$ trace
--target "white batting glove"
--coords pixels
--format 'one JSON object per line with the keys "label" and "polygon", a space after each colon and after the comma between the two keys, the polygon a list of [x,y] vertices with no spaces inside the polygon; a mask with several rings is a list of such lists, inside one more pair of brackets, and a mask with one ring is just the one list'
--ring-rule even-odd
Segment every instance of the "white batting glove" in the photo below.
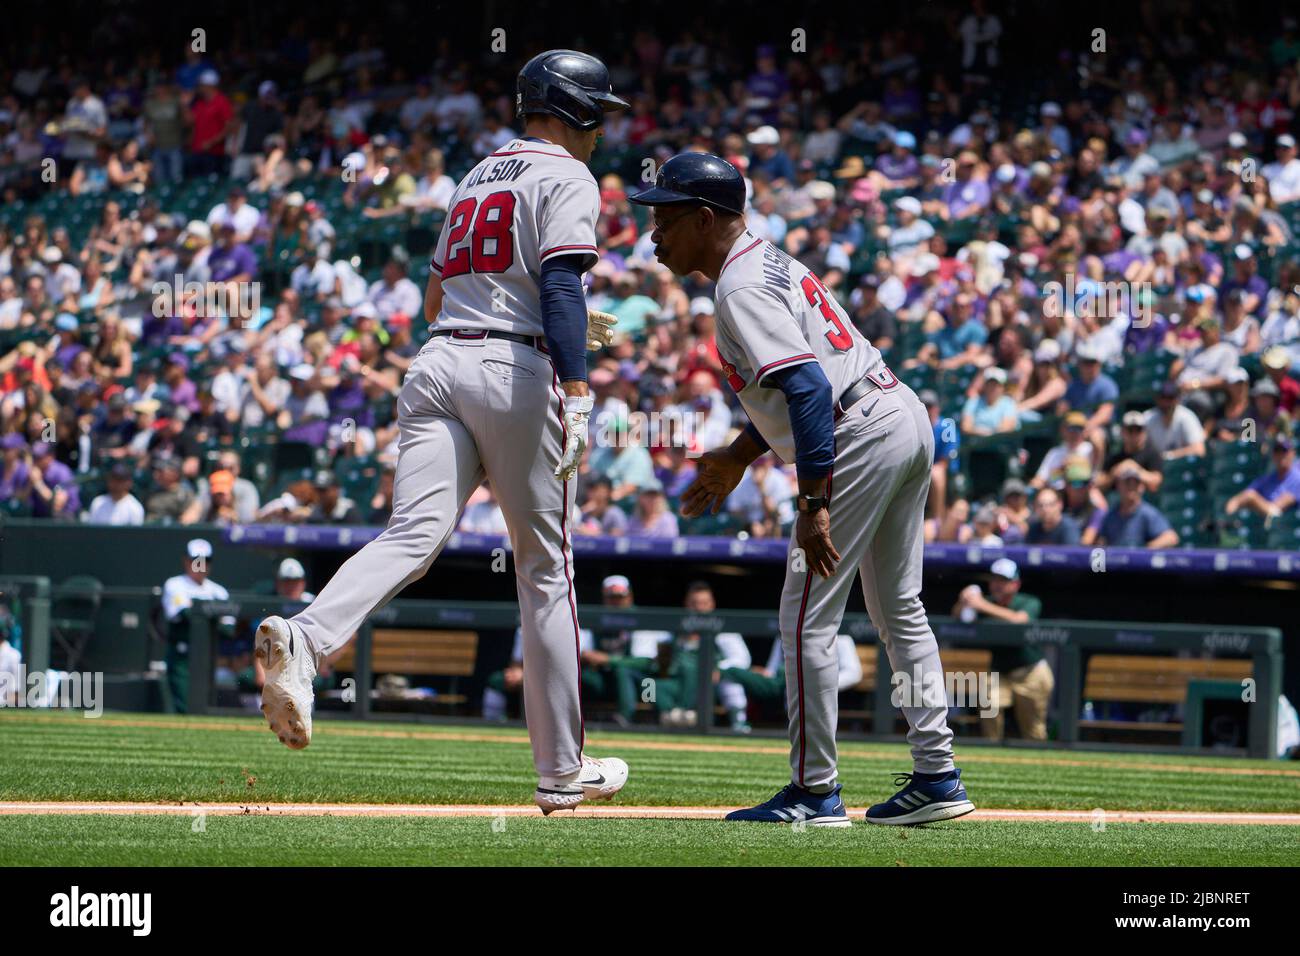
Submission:
{"label": "white batting glove", "polygon": [[588,309],[587,340],[587,350],[596,351],[611,344],[613,335],[612,327],[619,321],[614,315],[593,309]]}
{"label": "white batting glove", "polygon": [[560,463],[555,472],[555,476],[565,481],[572,480],[576,475],[579,465],[588,442],[588,426],[589,416],[594,407],[594,396],[589,394],[584,396],[565,396],[563,414],[565,434],[565,446]]}

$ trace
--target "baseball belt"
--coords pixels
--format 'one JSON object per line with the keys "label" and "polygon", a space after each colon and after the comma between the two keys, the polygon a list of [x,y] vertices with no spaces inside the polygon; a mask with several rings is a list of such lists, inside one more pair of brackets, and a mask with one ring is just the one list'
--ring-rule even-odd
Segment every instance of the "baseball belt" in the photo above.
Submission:
{"label": "baseball belt", "polygon": [[430,337],[449,336],[459,340],[481,340],[487,338],[503,339],[530,346],[544,353],[549,352],[544,336],[535,336],[496,330],[480,330],[447,329],[433,331]]}
{"label": "baseball belt", "polygon": [[868,373],[847,388],[833,407],[833,420],[837,423],[847,414],[849,409],[873,390],[887,391],[896,387],[899,381],[889,368],[883,367],[879,374]]}

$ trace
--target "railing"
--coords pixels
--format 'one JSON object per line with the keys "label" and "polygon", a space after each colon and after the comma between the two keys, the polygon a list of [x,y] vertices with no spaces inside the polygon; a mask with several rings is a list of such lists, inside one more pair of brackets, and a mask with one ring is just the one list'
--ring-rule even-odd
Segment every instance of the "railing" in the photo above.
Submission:
{"label": "railing", "polygon": [[[986,569],[996,559],[1009,556],[1024,567],[1090,571],[1124,571],[1231,576],[1246,578],[1300,579],[1300,551],[1260,551],[1182,548],[1159,550],[1136,548],[1009,545],[997,548],[971,544],[933,543],[925,546],[924,559],[927,566]],[[789,540],[775,539],[695,536],[672,538],[578,536],[571,538],[572,549],[577,556],[720,560],[734,562],[779,563],[788,559]],[[310,525],[236,525],[221,530],[227,543],[257,547],[285,547],[328,550],[357,550],[381,532],[381,527]],[[454,554],[486,554],[510,547],[507,537],[456,532],[450,536],[444,552]]]}

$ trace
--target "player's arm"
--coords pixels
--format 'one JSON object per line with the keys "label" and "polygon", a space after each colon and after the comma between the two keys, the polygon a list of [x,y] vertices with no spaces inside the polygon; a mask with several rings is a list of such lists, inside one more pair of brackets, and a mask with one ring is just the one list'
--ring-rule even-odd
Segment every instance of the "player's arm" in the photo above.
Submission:
{"label": "player's arm", "polygon": [[588,324],[586,301],[581,282],[582,273],[596,263],[597,255],[595,230],[601,202],[595,181],[589,177],[558,182],[547,191],[538,220],[541,272],[539,287],[543,330],[563,393],[564,447],[555,475],[565,481],[575,477],[587,443],[588,418],[595,402],[588,390],[586,360]]}
{"label": "player's arm", "polygon": [[438,272],[431,269],[424,299],[423,308],[426,323],[433,324],[441,310],[443,295],[441,276]]}
{"label": "player's arm", "polygon": [[825,499],[834,462],[833,390],[820,365],[814,360],[773,371],[767,378],[786,395],[796,452],[795,459],[800,498],[812,502],[807,511],[801,506],[794,533],[800,547],[804,549],[809,569],[824,577],[832,576],[840,557],[831,540],[829,514]]}

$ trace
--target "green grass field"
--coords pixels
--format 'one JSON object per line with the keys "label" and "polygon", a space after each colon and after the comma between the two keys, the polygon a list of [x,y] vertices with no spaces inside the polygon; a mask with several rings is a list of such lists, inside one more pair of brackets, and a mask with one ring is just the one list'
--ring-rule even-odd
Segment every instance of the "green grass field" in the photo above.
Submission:
{"label": "green grass field", "polygon": [[[858,825],[846,830],[789,829],[714,821],[505,817],[399,818],[210,815],[197,833],[190,815],[0,815],[0,865],[480,864],[949,865],[1295,865],[1300,863],[1300,826],[1118,823],[1097,832],[1088,823],[978,820],[901,830]],[[520,728],[321,721],[311,748],[297,753],[283,748],[255,718],[194,718],[109,713],[94,721],[58,712],[0,712],[0,801],[74,801],[244,803],[528,804],[535,781],[526,736]],[[1300,773],[1292,765],[1226,758],[958,747],[971,798],[983,809],[1300,812]],[[631,806],[737,806],[764,800],[788,778],[784,742],[778,739],[591,733],[587,750],[594,755],[618,754],[629,762],[632,777],[616,802]],[[910,767],[904,745],[849,743],[842,747],[841,770],[847,804],[863,807],[892,793],[891,772]]]}

